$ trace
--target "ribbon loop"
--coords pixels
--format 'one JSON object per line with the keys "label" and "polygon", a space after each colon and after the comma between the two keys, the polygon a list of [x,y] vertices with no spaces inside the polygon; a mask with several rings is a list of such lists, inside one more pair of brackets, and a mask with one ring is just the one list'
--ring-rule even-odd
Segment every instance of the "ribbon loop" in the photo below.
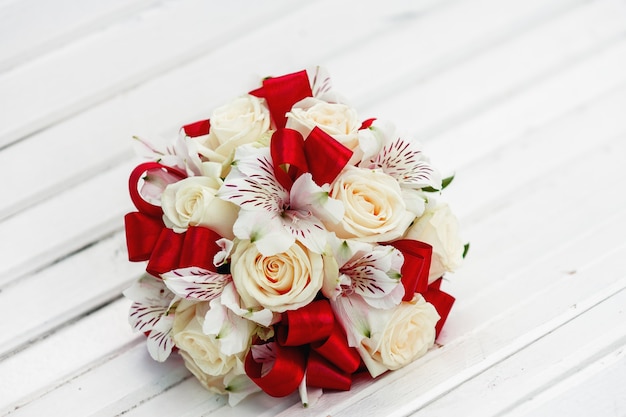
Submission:
{"label": "ribbon loop", "polygon": [[454,297],[440,290],[440,288],[443,278],[439,278],[428,286],[427,291],[423,294],[425,299],[434,306],[440,316],[440,319],[437,323],[435,328],[436,332],[436,337],[439,335],[445,323],[455,301]]}
{"label": "ribbon loop", "polygon": [[131,173],[129,179],[129,192],[131,200],[139,212],[155,217],[160,217],[162,214],[162,208],[146,201],[141,195],[138,188],[141,177],[147,172],[151,170],[163,170],[178,177],[182,180],[187,177],[186,173],[176,168],[167,166],[156,162],[148,162],[138,165]]}
{"label": "ribbon loop", "polygon": [[262,375],[263,364],[254,360],[251,349],[248,353],[245,360],[245,371],[249,378],[264,391],[271,396],[276,397],[283,397],[288,395],[297,390],[305,374],[306,360],[307,351],[299,347],[293,347],[281,346],[277,343],[273,343],[276,356],[274,363],[270,371]]}
{"label": "ribbon loop", "polygon": [[318,387],[327,389],[342,390],[350,390],[352,381],[351,375],[339,369],[320,355],[314,352],[311,352],[308,359],[306,374],[306,381],[308,386]]}
{"label": "ribbon loop", "polygon": [[304,143],[304,152],[307,158],[309,169],[315,182],[320,186],[332,182],[346,165],[352,156],[353,152],[349,149],[322,130],[316,126],[311,132]]}
{"label": "ribbon loop", "polygon": [[208,134],[210,130],[210,120],[202,120],[192,123],[183,126],[183,130],[187,136],[194,138],[194,137],[203,136]]}
{"label": "ribbon loop", "polygon": [[397,240],[390,244],[402,252],[405,259],[401,271],[402,276],[401,281],[405,289],[405,294],[402,301],[410,301],[415,293],[424,293],[428,288],[428,279],[432,254],[432,246],[424,242],[409,239]]}
{"label": "ribbon loop", "polygon": [[[308,163],[303,151],[305,141],[300,133],[292,129],[283,128],[276,131],[272,136],[270,143],[270,152],[274,166],[274,170],[276,177],[280,184],[288,190],[290,190],[296,178],[303,173],[308,171]],[[286,171],[284,167],[288,167]]]}
{"label": "ribbon loop", "polygon": [[160,274],[171,271],[179,267],[181,250],[184,243],[185,234],[175,232],[171,229],[164,227],[162,230],[150,256],[146,269],[151,275],[159,277]]}
{"label": "ribbon loop", "polygon": [[216,272],[216,268],[213,262],[215,256],[221,249],[215,242],[222,237],[209,228],[197,226],[190,226],[186,232],[183,243],[178,268],[184,268],[193,266]]}
{"label": "ribbon loop", "polygon": [[334,316],[328,300],[318,300],[296,310],[288,310],[283,315],[283,325],[279,326],[277,338],[278,343],[284,346],[297,346],[306,344],[328,338],[332,333],[334,325]]}
{"label": "ribbon loop", "polygon": [[316,342],[311,344],[312,349],[327,360],[346,373],[351,374],[357,371],[361,363],[361,359],[359,353],[355,348],[349,347],[345,332],[339,323],[335,321],[331,335],[325,340]]}
{"label": "ribbon loop", "polygon": [[286,113],[290,111],[294,104],[307,97],[312,97],[312,92],[306,71],[304,70],[298,72],[277,77],[271,77],[264,80],[261,88],[250,92],[251,95],[263,98],[267,101],[271,116],[277,129],[284,128],[287,120]]}
{"label": "ribbon loop", "polygon": [[129,261],[136,262],[148,260],[164,226],[161,219],[149,216],[139,212],[133,212],[125,215],[124,219],[125,225],[125,231]]}

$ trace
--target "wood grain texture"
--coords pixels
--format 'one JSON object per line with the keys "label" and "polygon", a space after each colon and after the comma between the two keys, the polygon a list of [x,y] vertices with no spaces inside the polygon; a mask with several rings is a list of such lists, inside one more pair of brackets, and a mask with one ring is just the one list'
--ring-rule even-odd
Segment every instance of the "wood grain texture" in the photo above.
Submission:
{"label": "wood grain texture", "polygon": [[[76,1],[0,0],[0,246],[0,416],[282,416],[555,416],[626,416],[626,319],[626,198],[620,187],[626,180],[626,3],[622,0],[424,0],[287,2],[242,0],[220,3],[191,0]],[[472,246],[461,270],[448,276],[443,287],[458,299],[436,347],[415,363],[374,380],[358,376],[349,392],[326,392],[314,407],[303,409],[296,395],[277,400],[259,392],[232,409],[223,398],[205,391],[174,354],[165,364],[151,361],[142,336],[132,333],[125,316],[130,303],[120,293],[142,273],[143,265],[127,262],[122,217],[132,209],[125,180],[139,160],[133,153],[132,136],[174,138],[181,124],[208,117],[214,108],[256,86],[262,77],[299,70],[319,64],[329,69],[335,88],[349,99],[362,117],[393,121],[402,131],[422,142],[435,165],[456,179],[443,195],[461,221],[463,236]]]}

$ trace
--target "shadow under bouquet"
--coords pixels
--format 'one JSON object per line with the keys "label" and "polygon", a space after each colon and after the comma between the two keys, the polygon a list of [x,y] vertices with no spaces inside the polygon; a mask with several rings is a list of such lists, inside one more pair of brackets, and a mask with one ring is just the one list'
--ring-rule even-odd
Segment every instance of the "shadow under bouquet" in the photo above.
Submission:
{"label": "shadow under bouquet", "polygon": [[451,178],[443,179],[416,142],[401,137],[392,125],[375,119],[359,120],[356,111],[334,91],[323,68],[263,79],[260,87],[213,111],[211,118],[184,126],[174,143],[160,146],[136,137],[139,148],[148,161],[137,166],[130,175],[128,191],[137,210],[124,216],[129,260],[147,262],[146,273],[124,294],[132,300],[129,316],[131,327],[146,334],[148,350],[153,359],[164,362],[173,351],[182,356],[187,367],[207,390],[228,395],[231,406],[259,389],[278,398],[299,391],[304,405],[312,402],[323,390],[349,390],[354,374],[367,371],[374,378],[389,370],[397,370],[424,355],[435,342],[455,299],[440,289],[443,275],[458,268],[466,249],[458,234],[458,222],[447,205],[436,200]]}

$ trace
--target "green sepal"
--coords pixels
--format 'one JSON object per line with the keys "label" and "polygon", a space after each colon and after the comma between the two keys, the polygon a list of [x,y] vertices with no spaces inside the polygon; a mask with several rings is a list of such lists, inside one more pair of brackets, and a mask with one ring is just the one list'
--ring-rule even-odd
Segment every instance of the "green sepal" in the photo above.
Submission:
{"label": "green sepal", "polygon": [[432,187],[426,187],[422,188],[422,191],[429,192],[435,192],[444,190],[453,180],[454,179],[454,175],[451,176],[446,178],[445,177],[442,181],[442,186],[440,190],[435,189]]}

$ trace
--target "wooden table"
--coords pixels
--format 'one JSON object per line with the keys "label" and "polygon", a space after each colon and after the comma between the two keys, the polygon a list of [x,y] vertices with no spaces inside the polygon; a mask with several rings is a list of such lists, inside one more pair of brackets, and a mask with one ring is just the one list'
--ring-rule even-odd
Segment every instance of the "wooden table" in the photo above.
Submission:
{"label": "wooden table", "polygon": [[[0,5],[0,383],[0,414],[12,416],[362,416],[626,416],[626,193],[626,2],[618,0],[487,0],[291,1],[119,0],[1,0]],[[180,125],[207,117],[215,107],[256,86],[262,76],[288,73],[319,64],[329,69],[336,89],[351,100],[363,119],[373,117],[390,120],[424,144],[434,163],[445,173],[456,173],[456,179],[443,195],[461,219],[463,236],[472,245],[464,266],[444,282],[444,289],[458,299],[435,349],[412,365],[371,382],[357,381],[350,392],[326,393],[313,408],[303,409],[295,396],[278,400],[256,394],[232,410],[221,397],[206,393],[175,356],[162,365],[149,359],[143,336],[131,333],[126,315],[130,303],[120,295],[141,273],[144,265],[127,262],[122,217],[132,209],[125,182],[138,160],[131,147],[131,135],[174,137]]]}

